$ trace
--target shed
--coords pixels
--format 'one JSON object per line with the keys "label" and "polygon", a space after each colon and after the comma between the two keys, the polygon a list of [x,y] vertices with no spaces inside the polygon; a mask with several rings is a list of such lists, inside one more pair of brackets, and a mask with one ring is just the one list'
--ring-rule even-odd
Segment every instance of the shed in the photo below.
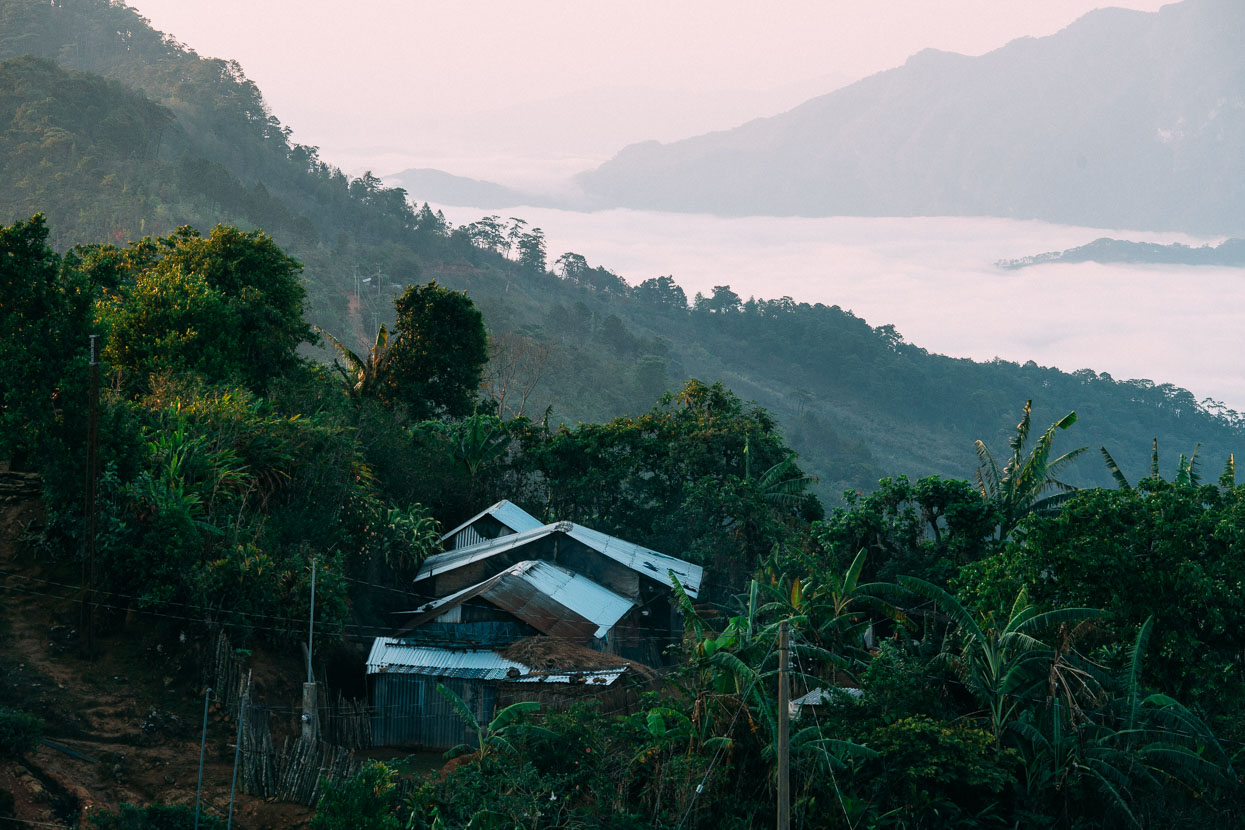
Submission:
{"label": "shed", "polygon": [[597,654],[597,667],[588,669],[534,668],[489,649],[469,649],[428,646],[397,638],[377,638],[367,660],[367,675],[371,687],[373,744],[377,746],[419,745],[444,750],[461,744],[476,745],[479,738],[435,687],[440,683],[460,697],[479,723],[486,724],[492,719],[500,694],[507,703],[527,699],[541,699],[551,689],[561,689],[563,695],[579,688],[597,690],[612,688],[629,670],[628,664],[600,665],[611,658]]}

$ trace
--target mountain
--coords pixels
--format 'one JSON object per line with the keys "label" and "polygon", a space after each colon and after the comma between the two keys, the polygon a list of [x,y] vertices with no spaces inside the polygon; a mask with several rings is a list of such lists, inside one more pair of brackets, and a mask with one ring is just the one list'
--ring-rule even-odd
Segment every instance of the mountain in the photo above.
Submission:
{"label": "mountain", "polygon": [[1093,262],[1102,263],[1200,265],[1241,268],[1245,266],[1245,240],[1236,238],[1226,240],[1218,245],[1193,247],[1177,243],[1168,245],[1154,243],[1126,241],[1109,238],[1100,238],[1090,243],[1060,252],[1049,252],[996,263],[1001,268],[1014,270],[1035,265],[1060,262],[1065,263]]}
{"label": "mountain", "polygon": [[[1214,465],[1245,446],[1245,417],[1167,383],[998,361],[982,363],[930,354],[880,321],[868,322],[837,306],[737,297],[727,289],[689,307],[685,294],[667,277],[632,287],[600,264],[550,270],[516,262],[503,222],[454,227],[372,176],[350,179],[310,148],[289,142],[289,133],[236,63],[204,58],[147,25],[133,9],[105,0],[52,4],[39,0],[0,0],[0,225],[45,211],[61,251],[79,242],[120,242],[190,224],[205,230],[219,221],[263,228],[304,265],[309,321],[366,349],[380,324],[392,322],[394,287],[431,280],[468,292],[482,311],[501,358],[494,368],[528,393],[526,413],[537,418],[551,405],[553,422],[597,421],[644,410],[690,377],[719,381],[770,411],[829,501],[846,489],[869,489],[885,474],[969,476],[975,468],[974,438],[1002,448],[1027,398],[1034,398],[1037,424],[1076,409],[1082,418],[1064,441],[1107,446],[1131,480],[1145,475],[1154,437],[1171,459],[1201,443],[1199,457]],[[1088,462],[1069,472],[1078,483],[1111,483],[1105,468]]]}
{"label": "mountain", "polygon": [[1245,205],[1245,73],[1245,5],[1235,0],[1186,0],[1151,13],[1117,9],[1096,10],[1051,37],[1021,39],[977,58],[927,49],[904,64],[808,102],[784,114],[678,142],[635,144],[577,180],[593,205],[741,215],[982,215],[1035,219],[1086,226],[1233,233],[1241,231]]}
{"label": "mountain", "polygon": [[410,192],[419,193],[423,199],[440,205],[468,206],[486,209],[504,208],[520,205],[543,205],[550,201],[496,183],[451,174],[440,170],[423,168],[413,168],[387,176],[386,180]]}

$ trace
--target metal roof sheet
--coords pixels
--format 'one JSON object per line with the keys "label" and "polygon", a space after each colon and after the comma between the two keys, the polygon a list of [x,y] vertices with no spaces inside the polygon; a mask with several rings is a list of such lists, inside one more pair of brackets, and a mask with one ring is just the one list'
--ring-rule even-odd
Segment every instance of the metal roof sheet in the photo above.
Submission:
{"label": "metal roof sheet", "polygon": [[548,609],[532,607],[532,615],[523,613],[531,606],[542,605],[534,600],[533,594],[541,594],[560,607],[596,626],[593,637],[604,638],[618,621],[635,605],[632,601],[604,587],[587,577],[547,562],[527,560],[514,565],[494,577],[422,606],[413,613],[426,617],[435,612],[444,612],[473,597],[480,597],[528,621],[540,630],[548,632],[538,619],[527,619]]}
{"label": "metal roof sheet", "polygon": [[488,679],[504,679],[511,668],[515,668],[525,675],[530,671],[525,665],[508,660],[491,650],[464,650],[415,645],[396,638],[378,638],[374,641],[367,663],[367,674],[398,673]]}
{"label": "metal roof sheet", "polygon": [[457,533],[470,526],[486,515],[491,515],[502,524],[517,533],[542,527],[542,522],[513,503],[503,499],[444,534],[440,539],[443,543],[452,539]]}
{"label": "metal roof sheet", "polygon": [[[506,658],[491,650],[464,650],[415,645],[397,638],[376,638],[367,661],[367,674],[416,674],[440,677],[468,678],[528,683],[584,683],[597,686],[610,685],[627,672],[626,667],[578,672],[549,672],[537,670]],[[512,668],[519,671],[517,678],[509,676]]]}
{"label": "metal roof sheet", "polygon": [[703,577],[702,567],[574,523],[566,523],[570,525],[568,535],[622,564],[649,577],[673,586],[668,573],[673,573],[687,593],[693,597],[697,596]]}
{"label": "metal roof sheet", "polygon": [[697,597],[703,577],[703,569],[699,566],[570,522],[558,522],[428,557],[416,575],[415,582],[522,546],[555,533],[564,533],[592,549],[647,577],[672,586],[669,575],[672,571],[690,597]]}

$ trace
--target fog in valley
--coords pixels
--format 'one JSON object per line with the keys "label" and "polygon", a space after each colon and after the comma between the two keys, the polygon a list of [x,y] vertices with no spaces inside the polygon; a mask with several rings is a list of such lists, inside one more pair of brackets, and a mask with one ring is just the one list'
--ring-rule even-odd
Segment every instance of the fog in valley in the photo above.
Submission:
{"label": "fog in valley", "polygon": [[[994,262],[1023,254],[1070,248],[1104,235],[1197,245],[1217,240],[1184,234],[1095,229],[991,218],[733,218],[625,210],[585,213],[524,207],[511,211],[547,231],[551,258],[571,250],[635,283],[670,273],[690,296],[727,283],[742,297],[792,297],[801,302],[840,305],[875,325],[894,324],[906,340],[933,352],[982,360],[1033,361],[1071,371],[1089,367],[1120,379],[1143,378],[1185,386],[1199,399],[1214,398],[1237,410],[1245,409],[1245,379],[1239,372],[1240,355],[1245,351],[1245,332],[1239,324],[1239,309],[1245,297],[1245,276],[1239,269],[1145,265],[1051,264],[1018,271],[1001,270]],[[460,225],[480,219],[480,209],[441,206],[448,220]]]}

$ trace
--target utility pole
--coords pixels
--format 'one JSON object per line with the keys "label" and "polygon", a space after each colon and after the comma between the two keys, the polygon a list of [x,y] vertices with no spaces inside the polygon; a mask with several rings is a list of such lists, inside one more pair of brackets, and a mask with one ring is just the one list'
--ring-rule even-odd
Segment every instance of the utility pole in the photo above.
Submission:
{"label": "utility pole", "polygon": [[777,821],[777,830],[790,830],[789,736],[790,700],[789,686],[790,666],[789,623],[785,620],[780,623],[779,631],[778,716],[777,759],[778,764]]}
{"label": "utility pole", "polygon": [[303,738],[311,740],[317,739],[319,735],[317,689],[313,676],[313,649],[316,574],[317,562],[313,558],[312,567],[311,592],[308,637],[306,650],[307,664],[307,674],[303,689],[301,724],[301,734]]}
{"label": "utility pole", "polygon": [[236,784],[239,758],[240,754],[243,726],[249,698],[249,676],[248,678],[247,691],[243,694],[240,704],[235,749],[235,755],[229,809],[227,823],[227,830],[231,830],[236,790]]}
{"label": "utility pole", "polygon": [[94,655],[93,638],[93,615],[95,580],[98,470],[99,460],[99,369],[97,349],[98,335],[89,335],[89,363],[90,375],[85,489],[83,579],[85,598],[83,610],[85,636],[84,641],[86,656],[91,659]]}
{"label": "utility pole", "polygon": [[196,800],[194,830],[198,830],[199,826],[201,797],[207,726],[209,703],[212,692],[210,687],[205,690],[205,696],[201,742],[201,749]]}

